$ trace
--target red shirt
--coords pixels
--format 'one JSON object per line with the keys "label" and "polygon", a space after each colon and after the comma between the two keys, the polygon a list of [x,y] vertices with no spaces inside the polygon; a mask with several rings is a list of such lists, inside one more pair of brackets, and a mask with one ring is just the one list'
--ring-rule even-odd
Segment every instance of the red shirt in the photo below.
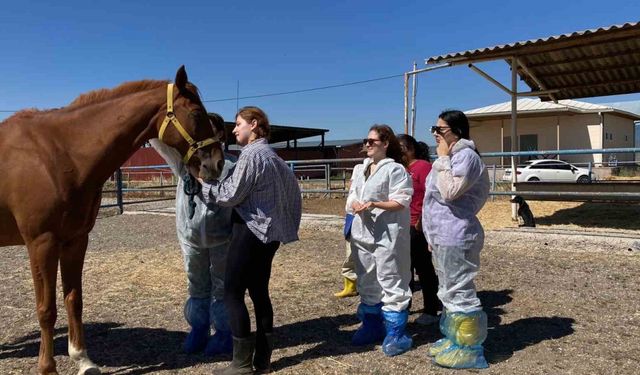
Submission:
{"label": "red shirt", "polygon": [[424,160],[418,159],[410,165],[407,169],[412,178],[414,192],[410,206],[411,225],[416,225],[420,219],[422,214],[423,200],[424,200],[426,179],[432,168],[432,166],[430,162]]}

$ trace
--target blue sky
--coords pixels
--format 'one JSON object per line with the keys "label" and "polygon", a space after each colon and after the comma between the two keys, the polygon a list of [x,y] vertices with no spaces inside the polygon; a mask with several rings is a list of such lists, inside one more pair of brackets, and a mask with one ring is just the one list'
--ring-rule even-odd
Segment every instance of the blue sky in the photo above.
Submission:
{"label": "blue sky", "polygon": [[[4,2],[0,19],[0,40],[3,50],[0,60],[0,111],[15,110],[34,107],[43,109],[64,106],[83,92],[144,78],[172,79],[181,63],[186,66],[190,79],[200,88],[204,101],[235,97],[239,83],[239,97],[313,88],[400,74],[410,69],[414,60],[423,67],[425,57],[610,25],[637,21],[640,9],[638,1],[455,1],[189,1],[21,1]],[[268,113],[272,123],[329,129],[328,139],[363,138],[372,123],[388,123],[398,132],[403,132],[403,79],[398,77],[352,86],[288,95],[239,100],[239,105],[258,105]],[[504,93],[467,68],[455,67],[419,76],[417,136],[422,139],[431,139],[426,130],[443,108],[470,109],[509,100]],[[221,113],[230,122],[236,110],[236,100],[206,103],[208,111]],[[509,83],[509,69],[503,61],[480,65],[504,83]],[[639,94],[587,99],[595,103],[639,100]],[[0,112],[0,120],[12,114]]]}

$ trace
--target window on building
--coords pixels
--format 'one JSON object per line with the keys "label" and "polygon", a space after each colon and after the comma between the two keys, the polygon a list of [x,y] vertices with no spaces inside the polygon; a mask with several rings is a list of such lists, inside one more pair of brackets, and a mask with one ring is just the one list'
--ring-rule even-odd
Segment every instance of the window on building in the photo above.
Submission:
{"label": "window on building", "polygon": [[[503,137],[503,145],[502,143],[503,148],[503,152],[511,152],[511,137],[509,136],[505,136],[507,137]],[[501,164],[505,165],[510,163],[510,158],[508,157],[502,157]]]}
{"label": "window on building", "polygon": [[[538,151],[538,134],[524,134],[519,136],[519,151]],[[521,163],[527,160],[536,159],[538,158],[535,156],[524,156],[519,159]]]}

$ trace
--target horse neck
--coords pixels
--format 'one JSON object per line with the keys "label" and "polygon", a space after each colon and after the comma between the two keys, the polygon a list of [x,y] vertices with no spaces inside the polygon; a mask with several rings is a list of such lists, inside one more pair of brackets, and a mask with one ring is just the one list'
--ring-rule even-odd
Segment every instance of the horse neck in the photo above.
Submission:
{"label": "horse neck", "polygon": [[[72,118],[65,122],[66,128],[76,127],[68,134],[76,134],[80,136],[66,138],[67,151],[78,173],[79,183],[95,183],[97,187],[102,185],[144,142],[157,135],[154,118],[158,113],[166,98],[166,88],[160,88],[132,94],[104,103],[100,103],[76,110],[71,114]],[[82,127],[82,131],[78,132],[77,127]]]}

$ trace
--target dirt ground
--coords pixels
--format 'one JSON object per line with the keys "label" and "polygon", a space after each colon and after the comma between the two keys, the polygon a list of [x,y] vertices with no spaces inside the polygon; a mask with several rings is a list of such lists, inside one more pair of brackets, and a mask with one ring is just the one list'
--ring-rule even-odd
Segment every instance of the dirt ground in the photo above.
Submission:
{"label": "dirt ground", "polygon": [[[534,230],[520,229],[511,219],[507,201],[489,202],[480,215],[487,232],[477,284],[479,294],[489,318],[489,333],[485,346],[490,368],[482,371],[448,370],[433,366],[427,356],[428,345],[440,337],[436,326],[426,327],[413,323],[422,306],[421,292],[416,292],[408,329],[414,340],[413,350],[393,358],[384,357],[379,346],[357,348],[350,346],[350,338],[358,323],[354,315],[359,299],[336,300],[332,295],[342,287],[339,271],[344,253],[344,241],[340,236],[344,199],[305,200],[304,212],[337,216],[305,219],[300,232],[301,241],[281,247],[274,260],[271,292],[275,313],[276,348],[273,360],[274,371],[284,374],[551,374],[639,374],[640,368],[637,358],[640,348],[640,205],[529,202],[539,224]],[[187,290],[179,247],[176,242],[174,216],[144,214],[111,216],[102,214],[92,234],[85,264],[84,281],[85,304],[84,317],[89,354],[106,374],[206,374],[227,364],[229,357],[211,359],[200,355],[186,356],[179,351],[188,329],[181,313]],[[26,251],[21,247],[1,248],[0,277],[0,374],[28,374],[37,362],[39,331],[34,309],[34,298]],[[56,358],[61,375],[76,373],[67,355],[66,315],[63,308],[59,310],[55,344]]]}

